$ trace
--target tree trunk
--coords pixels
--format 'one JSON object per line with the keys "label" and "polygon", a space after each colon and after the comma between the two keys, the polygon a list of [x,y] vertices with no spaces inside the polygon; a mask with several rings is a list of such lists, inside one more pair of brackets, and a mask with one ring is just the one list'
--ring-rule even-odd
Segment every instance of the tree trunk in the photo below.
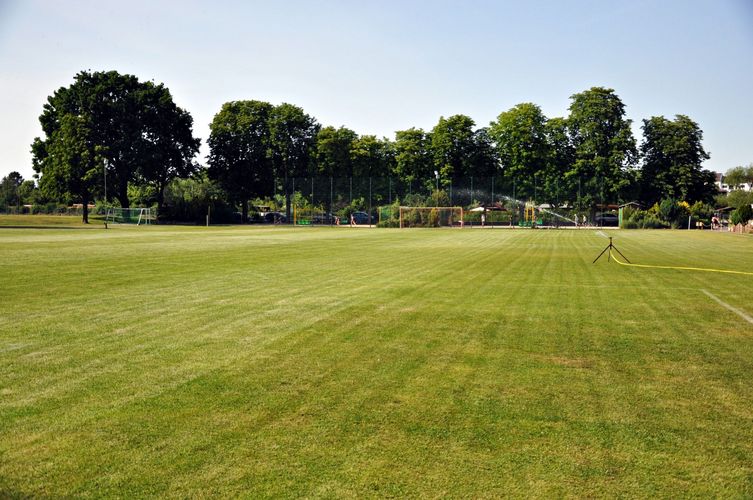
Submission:
{"label": "tree trunk", "polygon": [[288,175],[287,164],[288,163],[284,162],[285,176],[285,180],[284,184],[286,203],[286,221],[291,221],[291,202],[289,184]]}
{"label": "tree trunk", "polygon": [[248,210],[249,212],[248,205],[248,200],[244,198],[244,199],[241,204],[242,208],[242,223],[245,223],[244,224],[248,222]]}
{"label": "tree trunk", "polygon": [[130,208],[130,202],[128,198],[127,191],[127,186],[124,187],[120,186],[116,194],[116,197],[120,203],[122,208]]}
{"label": "tree trunk", "polygon": [[157,183],[157,212],[155,215],[155,219],[158,220],[163,207],[164,199],[164,192],[167,183]]}
{"label": "tree trunk", "polygon": [[89,198],[88,193],[84,193],[82,197],[82,201],[83,201],[82,205],[83,209],[82,214],[83,212],[83,218],[82,222],[85,224],[89,224],[88,213],[88,206]]}

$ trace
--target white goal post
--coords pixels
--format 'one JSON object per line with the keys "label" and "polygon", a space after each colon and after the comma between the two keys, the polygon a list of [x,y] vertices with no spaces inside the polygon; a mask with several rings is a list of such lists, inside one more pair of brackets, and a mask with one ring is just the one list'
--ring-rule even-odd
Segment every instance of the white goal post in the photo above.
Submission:
{"label": "white goal post", "polygon": [[464,213],[462,207],[421,207],[401,206],[399,209],[399,228],[426,227],[453,227],[462,228],[464,224]]}
{"label": "white goal post", "polygon": [[107,209],[106,213],[105,222],[113,224],[124,224],[149,225],[154,223],[156,219],[156,209],[143,207],[127,208],[121,208],[113,207]]}

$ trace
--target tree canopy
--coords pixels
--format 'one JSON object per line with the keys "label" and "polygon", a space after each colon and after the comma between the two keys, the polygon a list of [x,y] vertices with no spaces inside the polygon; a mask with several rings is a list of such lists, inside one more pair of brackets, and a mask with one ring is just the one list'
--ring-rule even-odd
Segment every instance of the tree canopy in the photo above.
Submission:
{"label": "tree canopy", "polygon": [[574,163],[569,176],[581,180],[582,194],[581,204],[592,208],[609,200],[618,200],[621,191],[628,186],[630,178],[627,170],[635,167],[637,158],[636,144],[631,129],[631,120],[625,119],[625,106],[612,88],[594,87],[588,90],[571,96],[570,115],[568,119],[568,127],[574,151]]}
{"label": "tree canopy", "polygon": [[702,143],[702,132],[699,125],[684,115],[677,115],[673,121],[661,116],[643,120],[643,141],[640,148],[643,160],[641,176],[641,198],[650,204],[669,198],[691,202],[700,201],[710,201],[708,185],[714,185],[714,175],[702,169],[702,162],[710,157],[704,149]]}
{"label": "tree canopy", "polygon": [[56,194],[70,194],[81,201],[99,193],[104,174],[102,170],[107,164],[108,181],[112,193],[124,208],[130,206],[128,195],[128,184],[138,180],[153,184],[161,194],[167,182],[176,176],[189,174],[197,169],[192,161],[199,148],[200,141],[192,136],[192,119],[188,113],[175,105],[167,87],[149,82],[141,82],[133,75],[122,75],[115,71],[93,73],[82,71],[76,75],[72,85],[58,89],[48,98],[39,119],[46,138],[36,138],[32,146],[33,164],[36,171],[40,173],[40,188]]}
{"label": "tree canopy", "polygon": [[[701,166],[710,156],[702,145],[703,133],[698,124],[681,113],[671,120],[659,116],[643,120],[643,140],[638,150],[622,101],[612,88],[596,87],[572,95],[568,116],[548,118],[535,103],[521,103],[503,112],[487,127],[477,127],[472,117],[460,114],[440,118],[430,132],[415,127],[395,132],[394,140],[356,132],[346,127],[323,126],[294,104],[244,100],[225,103],[211,122],[206,174],[221,189],[227,206],[240,203],[245,221],[250,198],[274,196],[282,191],[289,218],[293,179],[304,176],[349,177],[396,177],[399,185],[433,191],[436,171],[443,186],[458,186],[461,196],[474,196],[474,183],[508,190],[519,199],[534,199],[556,205],[564,203],[594,212],[598,206],[637,199],[650,206],[663,199],[709,202],[715,194],[713,175]],[[106,167],[109,195],[127,207],[132,199],[154,202],[162,209],[165,188],[173,179],[194,176],[202,169],[194,159],[201,142],[193,136],[191,114],[175,105],[167,87],[114,72],[83,72],[76,75],[72,85],[58,89],[48,99],[40,119],[45,138],[36,138],[32,146],[34,168],[40,175],[38,192],[47,197],[85,202],[102,196],[103,173]],[[726,181],[734,187],[753,181],[753,165],[729,170]],[[5,179],[1,193],[6,204],[18,203],[19,182]]]}
{"label": "tree canopy", "polygon": [[225,103],[210,125],[210,134],[209,143],[210,149],[208,174],[210,179],[216,180],[232,199],[241,204],[243,221],[248,219],[248,201],[252,196],[268,195],[272,192],[274,175],[272,158],[270,154],[270,132],[269,123],[274,107],[265,101],[236,101]]}

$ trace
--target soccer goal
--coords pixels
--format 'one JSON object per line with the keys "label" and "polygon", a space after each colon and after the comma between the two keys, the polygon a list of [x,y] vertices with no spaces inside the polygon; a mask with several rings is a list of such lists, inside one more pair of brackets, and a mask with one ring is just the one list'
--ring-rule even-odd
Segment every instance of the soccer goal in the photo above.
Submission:
{"label": "soccer goal", "polygon": [[132,208],[120,208],[115,207],[107,209],[105,220],[106,223],[123,224],[149,225],[154,223],[156,219],[156,209],[140,207]]}
{"label": "soccer goal", "polygon": [[462,207],[415,207],[401,206],[399,212],[399,228],[428,227],[463,227],[463,211]]}

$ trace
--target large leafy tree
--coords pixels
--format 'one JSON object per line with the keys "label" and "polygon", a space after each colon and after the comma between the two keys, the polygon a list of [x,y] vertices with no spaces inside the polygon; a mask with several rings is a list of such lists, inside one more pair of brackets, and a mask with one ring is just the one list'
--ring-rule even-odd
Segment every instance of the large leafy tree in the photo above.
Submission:
{"label": "large leafy tree", "polygon": [[710,201],[715,193],[713,173],[702,170],[702,162],[710,157],[704,149],[702,143],[702,131],[698,124],[685,115],[677,115],[673,121],[661,116],[643,120],[643,141],[640,148],[643,160],[641,175],[641,198],[644,203],[651,205],[665,198],[684,200],[689,202],[702,201]]}
{"label": "large leafy tree", "polygon": [[432,186],[434,182],[433,167],[434,163],[431,153],[431,134],[428,134],[421,129],[412,128],[396,132],[396,137],[394,145],[395,155],[395,173],[401,181],[410,184],[416,181],[426,182]]}
{"label": "large leafy tree", "polygon": [[36,138],[32,148],[34,169],[43,174],[40,178],[40,188],[45,195],[57,198],[62,198],[69,195],[83,204],[83,222],[88,223],[88,204],[101,189],[103,173],[103,161],[100,155],[101,148],[95,144],[91,116],[86,114],[79,115],[63,114],[58,125],[45,141]]}
{"label": "large leafy tree", "polygon": [[547,163],[550,157],[549,146],[547,140],[547,119],[537,105],[530,103],[521,103],[499,115],[496,121],[490,124],[489,133],[495,143],[498,155],[505,177],[511,182],[515,183],[517,197],[534,197],[539,175],[543,178]]}
{"label": "large leafy tree", "polygon": [[208,174],[209,178],[218,182],[233,200],[241,204],[243,222],[248,220],[248,200],[254,196],[271,194],[273,184],[273,162],[269,151],[271,142],[269,122],[274,109],[272,105],[263,101],[245,100],[225,103],[210,124],[210,137],[208,143],[210,148]]}
{"label": "large leafy tree", "polygon": [[724,177],[725,182],[734,189],[744,184],[753,185],[753,164],[751,164],[746,167],[738,166],[728,170]]}
{"label": "large leafy tree", "polygon": [[286,200],[286,211],[287,219],[290,220],[291,202],[289,184],[289,180],[299,175],[303,175],[311,170],[311,166],[316,146],[316,139],[321,127],[314,118],[305,113],[302,108],[287,103],[283,103],[273,108],[269,120],[269,128],[270,152],[272,157],[276,182],[282,182]]}
{"label": "large leafy tree", "polygon": [[544,199],[551,204],[554,205],[566,199],[573,199],[576,192],[577,181],[568,176],[573,166],[575,153],[568,132],[567,119],[557,117],[548,119],[545,125],[545,129],[548,152],[544,175],[543,192]]}
{"label": "large leafy tree", "polygon": [[575,154],[575,160],[570,177],[580,181],[582,189],[581,204],[588,207],[593,211],[598,203],[618,200],[622,190],[629,186],[630,180],[629,170],[634,167],[637,154],[636,144],[631,129],[631,121],[625,118],[625,106],[612,88],[594,87],[588,90],[571,96],[570,115],[568,119],[568,127]]}
{"label": "large leafy tree", "polygon": [[193,160],[200,147],[200,139],[193,137],[192,132],[193,119],[189,113],[174,104],[168,90],[161,85],[155,86],[148,81],[140,94],[139,114],[142,127],[142,134],[139,141],[140,159],[135,175],[137,181],[151,186],[155,189],[159,214],[164,202],[164,192],[168,184],[176,178],[186,178],[196,173],[200,168]]}
{"label": "large leafy tree", "polygon": [[457,183],[459,179],[472,175],[472,162],[475,149],[475,138],[474,129],[475,123],[470,117],[463,115],[454,115],[447,118],[441,117],[431,133],[431,153],[435,168],[439,173],[442,184],[448,185],[453,182]]}
{"label": "large leafy tree", "polygon": [[[141,82],[133,75],[122,75],[115,71],[93,73],[82,71],[76,75],[72,85],[58,89],[48,100],[39,119],[46,137],[42,139],[37,138],[33,146],[34,162],[41,175],[40,186],[60,185],[61,173],[56,171],[56,181],[48,182],[42,180],[49,167],[58,170],[63,167],[55,158],[46,162],[52,150],[62,150],[57,141],[72,141],[72,135],[97,149],[97,157],[106,162],[108,169],[108,188],[124,208],[130,206],[128,195],[128,183],[139,181],[153,183],[161,193],[166,182],[178,175],[186,175],[194,169],[191,160],[198,150],[199,140],[192,137],[190,114],[175,105],[167,87],[149,82]],[[64,124],[69,128],[61,132]],[[71,121],[68,117],[78,118]],[[90,161],[95,161],[91,154]]]}
{"label": "large leafy tree", "polygon": [[388,176],[392,167],[394,159],[394,153],[392,144],[387,138],[379,139],[373,135],[361,135],[352,143],[351,152],[351,159],[353,163],[353,167],[354,175],[363,177],[382,176]]}
{"label": "large leafy tree", "polygon": [[354,131],[344,127],[337,128],[330,126],[321,129],[317,135],[316,156],[318,168],[318,173],[324,175],[332,177],[352,177],[354,174],[354,165],[352,159],[352,151],[354,142],[357,140],[358,136]]}
{"label": "large leafy tree", "polygon": [[4,208],[7,206],[20,205],[21,199],[19,192],[20,188],[24,181],[20,173],[12,171],[0,181],[0,207]]}
{"label": "large leafy tree", "polygon": [[498,172],[499,168],[497,156],[492,138],[487,127],[483,127],[476,130],[473,135],[473,140],[472,149],[469,153],[468,164],[468,175],[478,177],[489,177],[493,176]]}

